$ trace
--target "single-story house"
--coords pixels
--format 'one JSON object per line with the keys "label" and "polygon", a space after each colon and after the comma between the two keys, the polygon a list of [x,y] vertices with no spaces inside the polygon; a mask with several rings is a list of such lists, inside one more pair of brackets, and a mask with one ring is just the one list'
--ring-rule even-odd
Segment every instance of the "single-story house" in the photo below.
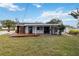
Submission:
{"label": "single-story house", "polygon": [[21,34],[59,34],[59,24],[51,24],[39,23],[18,23],[20,24],[16,24],[16,33]]}

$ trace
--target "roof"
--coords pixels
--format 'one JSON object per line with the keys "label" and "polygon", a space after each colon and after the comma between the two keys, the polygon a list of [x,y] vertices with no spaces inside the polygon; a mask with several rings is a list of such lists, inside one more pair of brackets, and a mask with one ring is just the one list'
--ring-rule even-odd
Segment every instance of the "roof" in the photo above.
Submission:
{"label": "roof", "polygon": [[45,23],[37,22],[31,22],[33,23],[27,22],[29,23],[18,23],[21,24],[43,24]]}
{"label": "roof", "polygon": [[40,23],[18,23],[20,24],[16,24],[16,26],[57,26],[61,24],[52,24]]}

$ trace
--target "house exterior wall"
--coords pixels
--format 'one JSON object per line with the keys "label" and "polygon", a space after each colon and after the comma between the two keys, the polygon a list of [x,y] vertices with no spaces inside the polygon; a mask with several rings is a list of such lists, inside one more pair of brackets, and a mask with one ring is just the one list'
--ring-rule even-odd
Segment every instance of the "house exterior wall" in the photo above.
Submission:
{"label": "house exterior wall", "polygon": [[[44,34],[44,28],[41,30],[37,30],[37,26],[33,26],[32,29],[32,33],[35,34]],[[29,33],[28,28],[30,26],[26,26],[25,32],[28,33]]]}
{"label": "house exterior wall", "polygon": [[34,25],[33,28],[32,32],[35,34],[36,32],[36,27]]}
{"label": "house exterior wall", "polygon": [[[17,28],[19,26],[19,28],[22,27],[26,27],[22,30],[25,30],[25,33],[28,34],[33,34],[31,33],[36,34],[59,34],[58,27],[57,26],[59,25],[46,24],[42,25],[44,24],[32,24],[34,25],[30,24],[24,25],[25,24],[21,25],[18,25],[17,24]],[[43,28],[41,29],[37,29],[37,27]],[[47,29],[45,28],[48,27]],[[21,29],[22,29],[23,28],[21,28]],[[48,28],[49,28],[49,29],[48,30]],[[16,30],[17,30],[17,29],[16,28]],[[46,29],[46,30],[45,31],[45,29]],[[21,31],[20,30],[20,32],[21,32]]]}
{"label": "house exterior wall", "polygon": [[26,33],[28,33],[28,27],[26,25],[25,32]]}
{"label": "house exterior wall", "polygon": [[35,28],[36,32],[35,30],[36,34],[44,34],[44,31],[43,26],[41,30],[37,30],[37,25]]}
{"label": "house exterior wall", "polygon": [[44,34],[44,31],[42,30],[37,30],[36,33],[39,34]]}

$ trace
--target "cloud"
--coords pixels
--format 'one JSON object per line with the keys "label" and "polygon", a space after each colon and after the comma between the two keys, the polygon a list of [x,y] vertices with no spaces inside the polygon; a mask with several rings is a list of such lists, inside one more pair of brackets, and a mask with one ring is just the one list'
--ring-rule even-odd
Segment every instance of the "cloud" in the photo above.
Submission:
{"label": "cloud", "polygon": [[62,8],[57,8],[56,10],[52,11],[44,11],[41,16],[44,17],[50,16],[54,17],[58,17],[59,18],[64,16],[68,16],[68,13],[63,11]]}
{"label": "cloud", "polygon": [[42,4],[35,3],[37,4],[33,4],[34,6],[38,8],[42,7]]}
{"label": "cloud", "polygon": [[20,8],[19,6],[12,3],[0,3],[0,7],[8,9],[10,11],[21,11],[25,9],[26,8]]}
{"label": "cloud", "polygon": [[[68,14],[73,10],[67,11],[69,12],[64,11],[64,9],[65,8],[61,7],[54,10],[50,11],[45,11],[38,17],[35,19],[39,22],[44,22],[44,23],[49,21],[54,18],[58,18],[63,21],[64,24],[73,26],[76,25],[77,21],[77,19],[75,19],[70,15]],[[74,22],[74,23],[73,24],[73,22]],[[71,25],[71,23],[72,23],[72,24]]]}
{"label": "cloud", "polygon": [[61,7],[54,10],[50,11],[43,11],[39,17],[38,15],[38,17],[33,19],[32,17],[32,19],[28,19],[29,22],[33,21],[31,22],[41,22],[45,23],[49,21],[54,18],[58,18],[63,21],[64,24],[67,25],[76,26],[77,22],[77,19],[75,19],[70,15],[68,14],[73,10],[66,11],[65,12],[63,7]]}
{"label": "cloud", "polygon": [[35,19],[31,18],[27,18],[29,19],[23,19],[22,23],[23,22],[32,23],[36,21],[32,21]]}
{"label": "cloud", "polygon": [[38,21],[41,20],[39,21],[44,21],[45,22],[49,21],[53,18],[59,18],[60,19],[65,18],[70,15],[67,15],[69,14],[63,11],[63,7],[59,7],[61,8],[57,8],[56,10],[50,11],[44,11],[38,18],[37,16]]}
{"label": "cloud", "polygon": [[28,19],[29,23],[30,21],[37,22],[44,22],[44,23],[49,21],[54,18],[58,18],[64,22],[69,22],[73,21],[77,22],[76,18],[75,20],[71,15],[68,14],[73,10],[67,11],[69,12],[64,11],[64,7],[61,7],[54,10],[50,11],[43,11],[40,16],[37,17],[33,19]]}

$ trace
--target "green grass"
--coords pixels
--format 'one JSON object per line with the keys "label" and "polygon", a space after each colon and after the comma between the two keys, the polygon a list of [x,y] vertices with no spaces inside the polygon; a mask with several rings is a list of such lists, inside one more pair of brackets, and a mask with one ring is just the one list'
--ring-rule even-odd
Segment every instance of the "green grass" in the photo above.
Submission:
{"label": "green grass", "polygon": [[31,37],[22,37],[16,38],[18,37],[14,38],[16,37],[11,37],[8,35],[1,35],[0,38],[0,55],[5,55],[9,56],[7,55],[18,56],[22,56],[20,55],[24,56],[22,55],[29,56],[39,56],[37,55],[44,56],[59,55],[59,56],[64,55],[62,56],[67,55],[72,55],[70,56],[75,55],[79,55],[79,36],[63,36],[65,35],[59,36],[55,35],[51,36],[45,36]]}

